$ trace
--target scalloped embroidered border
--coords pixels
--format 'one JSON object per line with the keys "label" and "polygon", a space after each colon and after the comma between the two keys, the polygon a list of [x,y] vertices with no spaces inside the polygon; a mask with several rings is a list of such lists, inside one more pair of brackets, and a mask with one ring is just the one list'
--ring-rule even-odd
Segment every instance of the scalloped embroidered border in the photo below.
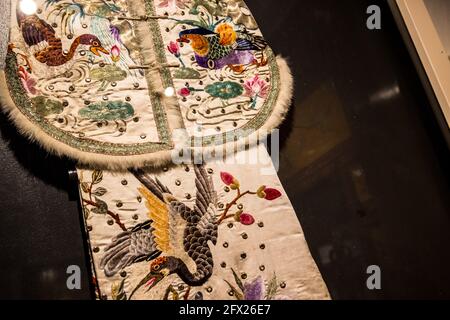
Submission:
{"label": "scalloped embroidered border", "polygon": [[[38,142],[51,152],[61,156],[65,155],[75,159],[84,164],[96,166],[100,168],[121,169],[132,167],[152,166],[157,167],[167,164],[171,159],[173,144],[167,140],[160,143],[153,143],[129,145],[96,142],[84,139],[78,139],[71,136],[72,143],[65,138],[66,133],[57,132],[55,127],[34,124],[32,120],[23,113],[23,108],[31,103],[25,94],[14,67],[17,63],[14,55],[8,53],[6,64],[6,79],[4,72],[0,71],[0,101],[11,118],[16,124],[24,135]],[[293,79],[286,61],[280,57],[274,58],[273,52],[269,50],[273,86],[270,97],[264,103],[261,112],[241,129],[253,129],[252,133],[247,136],[237,137],[241,139],[236,143],[236,134],[229,132],[207,137],[197,138],[192,138],[192,144],[197,143],[199,138],[206,152],[224,148],[229,144],[233,144],[233,148],[242,145],[248,145],[252,137],[263,136],[276,127],[284,120],[291,102],[293,90]],[[149,22],[154,31],[154,43],[158,59],[163,63],[166,59],[164,46],[160,29],[158,22],[152,20]],[[169,70],[163,70],[161,75],[164,87],[173,84]],[[153,14],[155,10],[153,0],[146,0],[148,14]],[[159,105],[163,116],[162,121],[167,120],[167,116],[163,106]],[[161,137],[170,139],[170,131],[165,135],[163,130]]]}

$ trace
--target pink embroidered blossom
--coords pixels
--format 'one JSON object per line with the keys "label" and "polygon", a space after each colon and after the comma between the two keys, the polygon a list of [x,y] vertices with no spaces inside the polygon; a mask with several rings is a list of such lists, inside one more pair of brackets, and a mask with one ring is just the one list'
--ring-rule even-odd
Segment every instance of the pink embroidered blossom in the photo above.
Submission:
{"label": "pink embroidered blossom", "polygon": [[258,97],[262,98],[266,98],[269,92],[269,85],[262,78],[261,80],[257,74],[255,77],[251,79],[246,81],[244,85],[245,92],[244,95],[251,98],[255,99]]}
{"label": "pink embroidered blossom", "polygon": [[235,180],[234,177],[230,174],[226,172],[221,172],[220,176],[221,176],[222,181],[228,186],[229,186],[234,183]]}
{"label": "pink embroidered blossom", "polygon": [[174,55],[175,57],[179,58],[180,56],[180,48],[178,43],[173,41],[171,41],[167,47],[170,53]]}
{"label": "pink embroidered blossom", "polygon": [[179,95],[183,97],[187,97],[191,94],[191,90],[189,88],[185,87],[181,89],[178,92]]}
{"label": "pink embroidered blossom", "polygon": [[240,222],[244,225],[249,226],[253,224],[254,224],[255,220],[253,216],[247,213],[242,213],[240,216]]}
{"label": "pink embroidered blossom", "polygon": [[116,62],[120,60],[120,48],[116,45],[114,45],[111,49],[111,57],[114,62]]}
{"label": "pink embroidered blossom", "polygon": [[158,7],[163,8],[177,9],[175,8],[177,7],[183,9],[187,8],[187,6],[190,2],[190,0],[160,0]]}
{"label": "pink embroidered blossom", "polygon": [[37,90],[35,87],[37,84],[36,80],[30,76],[30,75],[21,65],[19,68],[19,75],[21,79],[23,86],[30,94],[35,95],[37,94]]}
{"label": "pink embroidered blossom", "polygon": [[271,201],[275,200],[282,196],[281,192],[279,190],[272,188],[268,188],[265,186],[263,186],[259,188],[257,192],[258,197]]}

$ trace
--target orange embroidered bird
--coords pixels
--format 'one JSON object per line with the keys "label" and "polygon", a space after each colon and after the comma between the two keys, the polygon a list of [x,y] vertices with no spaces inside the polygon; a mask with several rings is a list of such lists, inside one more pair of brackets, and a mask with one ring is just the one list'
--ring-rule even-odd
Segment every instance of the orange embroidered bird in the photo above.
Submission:
{"label": "orange embroidered bird", "polygon": [[220,23],[212,30],[201,28],[189,29],[180,32],[178,42],[189,43],[194,51],[197,63],[202,67],[212,69],[221,69],[226,66],[237,72],[243,72],[245,65],[254,64],[258,66],[263,66],[268,63],[264,59],[259,63],[255,58],[253,51],[262,51],[267,47],[267,43],[261,36],[253,35],[247,32],[237,31],[228,23]]}
{"label": "orange embroidered bird", "polygon": [[36,46],[37,50],[34,54],[34,57],[40,62],[50,66],[62,66],[73,58],[78,46],[83,45],[89,46],[90,51],[97,56],[100,56],[100,52],[106,54],[110,54],[107,50],[103,48],[99,39],[94,35],[88,34],[84,34],[76,38],[67,52],[63,50],[61,39],[57,38],[53,27],[36,15],[25,15],[17,9],[17,20],[25,42],[30,47]]}

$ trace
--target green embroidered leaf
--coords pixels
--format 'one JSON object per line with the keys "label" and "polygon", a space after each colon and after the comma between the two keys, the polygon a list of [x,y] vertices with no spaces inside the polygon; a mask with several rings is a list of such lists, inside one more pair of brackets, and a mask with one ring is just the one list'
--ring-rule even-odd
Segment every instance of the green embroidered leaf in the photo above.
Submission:
{"label": "green embroidered leaf", "polygon": [[243,293],[245,290],[245,289],[242,282],[239,277],[234,270],[235,269],[231,269],[233,273],[234,278],[236,283],[242,291]]}
{"label": "green embroidered leaf", "polygon": [[89,193],[89,183],[85,182],[83,182],[82,184],[81,182],[81,187],[83,192],[85,193]]}
{"label": "green embroidered leaf", "polygon": [[270,300],[274,299],[276,295],[278,290],[278,286],[276,274],[274,273],[273,277],[272,278],[269,282],[267,288],[266,300]]}
{"label": "green embroidered leaf", "polygon": [[90,77],[94,80],[107,82],[107,83],[120,81],[126,79],[127,75],[127,72],[119,67],[115,65],[106,65],[106,66],[94,69],[90,71]]}
{"label": "green embroidered leaf", "polygon": [[201,78],[201,74],[197,70],[190,68],[184,67],[186,68],[180,68],[175,71],[174,70],[173,76],[174,78],[179,79],[199,79]]}
{"label": "green embroidered leaf", "polygon": [[92,209],[92,213],[93,212],[97,214],[106,214],[108,210],[108,208],[107,203],[96,197],[95,198],[95,202],[97,206],[96,207]]}
{"label": "green embroidered leaf", "polygon": [[101,197],[102,196],[106,194],[107,193],[107,189],[103,188],[104,187],[100,187],[96,189],[93,193],[93,195]]}
{"label": "green embroidered leaf", "polygon": [[233,293],[237,300],[242,300],[244,299],[244,295],[240,292],[230,283],[226,280],[224,281],[229,285],[230,289]]}
{"label": "green embroidered leaf", "polygon": [[36,111],[36,113],[43,117],[47,116],[61,113],[64,109],[62,102],[49,99],[43,96],[38,96],[31,99],[31,100]]}
{"label": "green embroidered leaf", "polygon": [[230,81],[227,81],[223,82],[217,82],[213,84],[209,85],[205,87],[205,91],[213,97],[222,99],[226,100],[238,97],[238,96],[242,95],[244,90],[241,84],[234,82]]}
{"label": "green embroidered leaf", "polygon": [[101,182],[103,178],[103,172],[99,170],[94,170],[92,174],[92,184],[97,184]]}
{"label": "green embroidered leaf", "polygon": [[113,101],[107,102],[103,101],[95,104],[91,104],[81,109],[78,113],[80,117],[87,119],[102,121],[107,120],[105,121],[125,120],[131,118],[134,114],[134,109],[132,105],[126,102],[120,101]]}

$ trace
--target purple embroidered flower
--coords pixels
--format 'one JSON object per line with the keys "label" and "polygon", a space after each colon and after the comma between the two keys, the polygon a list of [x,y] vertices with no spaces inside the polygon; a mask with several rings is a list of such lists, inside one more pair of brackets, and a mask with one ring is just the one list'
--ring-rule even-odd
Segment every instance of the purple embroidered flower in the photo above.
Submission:
{"label": "purple embroidered flower", "polygon": [[122,43],[121,37],[120,35],[120,31],[118,27],[111,25],[110,28],[110,32],[116,42],[121,43]]}
{"label": "purple embroidered flower", "polygon": [[265,290],[264,282],[261,276],[257,277],[253,282],[244,284],[244,300],[254,300],[252,301],[259,300],[264,300]]}

